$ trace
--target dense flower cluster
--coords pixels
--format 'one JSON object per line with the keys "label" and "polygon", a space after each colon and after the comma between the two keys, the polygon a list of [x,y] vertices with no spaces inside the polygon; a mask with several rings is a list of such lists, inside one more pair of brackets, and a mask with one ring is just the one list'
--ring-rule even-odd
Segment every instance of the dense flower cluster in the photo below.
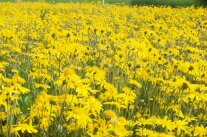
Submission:
{"label": "dense flower cluster", "polygon": [[122,5],[82,4],[60,4],[32,3],[0,3],[0,136],[85,136],[100,137],[151,136],[155,137],[166,136],[207,136],[207,35],[207,9],[190,7],[186,8],[154,7],[131,7]]}

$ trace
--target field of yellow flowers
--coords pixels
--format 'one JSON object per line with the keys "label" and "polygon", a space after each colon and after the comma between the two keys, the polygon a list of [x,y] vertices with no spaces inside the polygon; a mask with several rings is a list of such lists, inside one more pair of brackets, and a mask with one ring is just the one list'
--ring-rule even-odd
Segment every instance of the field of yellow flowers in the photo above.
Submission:
{"label": "field of yellow flowers", "polygon": [[129,136],[146,137],[200,137],[207,136],[207,9],[190,7],[184,8],[156,7],[133,7],[122,5],[78,4],[16,3],[0,3],[0,136],[13,137],[17,136],[24,137],[64,137],[68,136],[75,137],[83,136],[100,137],[124,137]]}

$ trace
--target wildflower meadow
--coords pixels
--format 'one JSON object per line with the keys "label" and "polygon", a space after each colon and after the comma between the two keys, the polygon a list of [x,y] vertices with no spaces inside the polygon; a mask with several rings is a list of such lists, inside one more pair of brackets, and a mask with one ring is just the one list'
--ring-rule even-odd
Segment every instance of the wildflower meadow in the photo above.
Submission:
{"label": "wildflower meadow", "polygon": [[0,137],[7,137],[124,137],[207,137],[207,9],[203,7],[178,7],[174,8],[166,6],[133,6],[121,4],[81,3],[64,3],[51,4],[43,2],[32,2],[7,3],[1,2],[0,7]]}

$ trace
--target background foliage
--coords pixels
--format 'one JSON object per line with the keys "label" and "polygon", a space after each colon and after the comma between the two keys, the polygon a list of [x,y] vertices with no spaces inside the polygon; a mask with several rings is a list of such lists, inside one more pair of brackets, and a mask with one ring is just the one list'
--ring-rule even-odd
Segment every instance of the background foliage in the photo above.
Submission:
{"label": "background foliage", "polygon": [[[109,4],[118,3],[122,3],[132,5],[162,5],[175,7],[178,6],[190,6],[194,5],[195,6],[205,6],[207,5],[207,1],[205,0],[105,0],[106,3],[111,3]],[[23,1],[30,2],[43,1],[51,3],[60,3],[77,2],[102,2],[102,0],[0,0],[0,2],[10,2]]]}

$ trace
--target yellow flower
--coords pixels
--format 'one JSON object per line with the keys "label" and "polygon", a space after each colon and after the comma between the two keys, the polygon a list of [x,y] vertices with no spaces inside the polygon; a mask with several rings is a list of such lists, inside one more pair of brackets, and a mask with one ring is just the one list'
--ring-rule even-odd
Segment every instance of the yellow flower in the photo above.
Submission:
{"label": "yellow flower", "polygon": [[198,126],[198,124],[195,128],[194,134],[192,135],[197,136],[206,136],[207,134],[207,128],[202,127],[204,126]]}
{"label": "yellow flower", "polygon": [[143,86],[138,82],[136,81],[131,79],[130,81],[129,79],[129,83],[134,85],[138,88],[141,88]]}
{"label": "yellow flower", "polygon": [[189,123],[183,120],[182,121],[180,120],[174,122],[174,127],[177,128],[177,133],[180,134],[182,130],[183,131],[186,133],[188,133],[189,132],[187,124]]}
{"label": "yellow flower", "polygon": [[[73,121],[72,124],[73,122],[76,126],[75,127],[76,130],[83,128],[84,130],[87,126],[89,122],[90,123],[92,121],[88,114],[88,112],[82,108],[74,107],[76,108],[72,108],[74,109],[70,112],[69,113],[66,117],[66,120],[69,121]],[[70,128],[70,125],[69,126]]]}
{"label": "yellow flower", "polygon": [[102,106],[101,102],[95,98],[94,97],[90,97],[86,99],[86,102],[84,102],[84,108],[88,110],[90,112],[95,116],[99,115],[102,109],[103,109]]}
{"label": "yellow flower", "polygon": [[106,110],[103,112],[105,117],[108,118],[116,118],[117,117],[115,112],[111,110]]}
{"label": "yellow flower", "polygon": [[20,124],[18,125],[13,125],[12,129],[12,133],[13,132],[18,134],[18,131],[21,131],[21,133],[25,133],[26,130],[28,133],[36,133],[39,131],[35,129],[34,126],[26,124]]}

